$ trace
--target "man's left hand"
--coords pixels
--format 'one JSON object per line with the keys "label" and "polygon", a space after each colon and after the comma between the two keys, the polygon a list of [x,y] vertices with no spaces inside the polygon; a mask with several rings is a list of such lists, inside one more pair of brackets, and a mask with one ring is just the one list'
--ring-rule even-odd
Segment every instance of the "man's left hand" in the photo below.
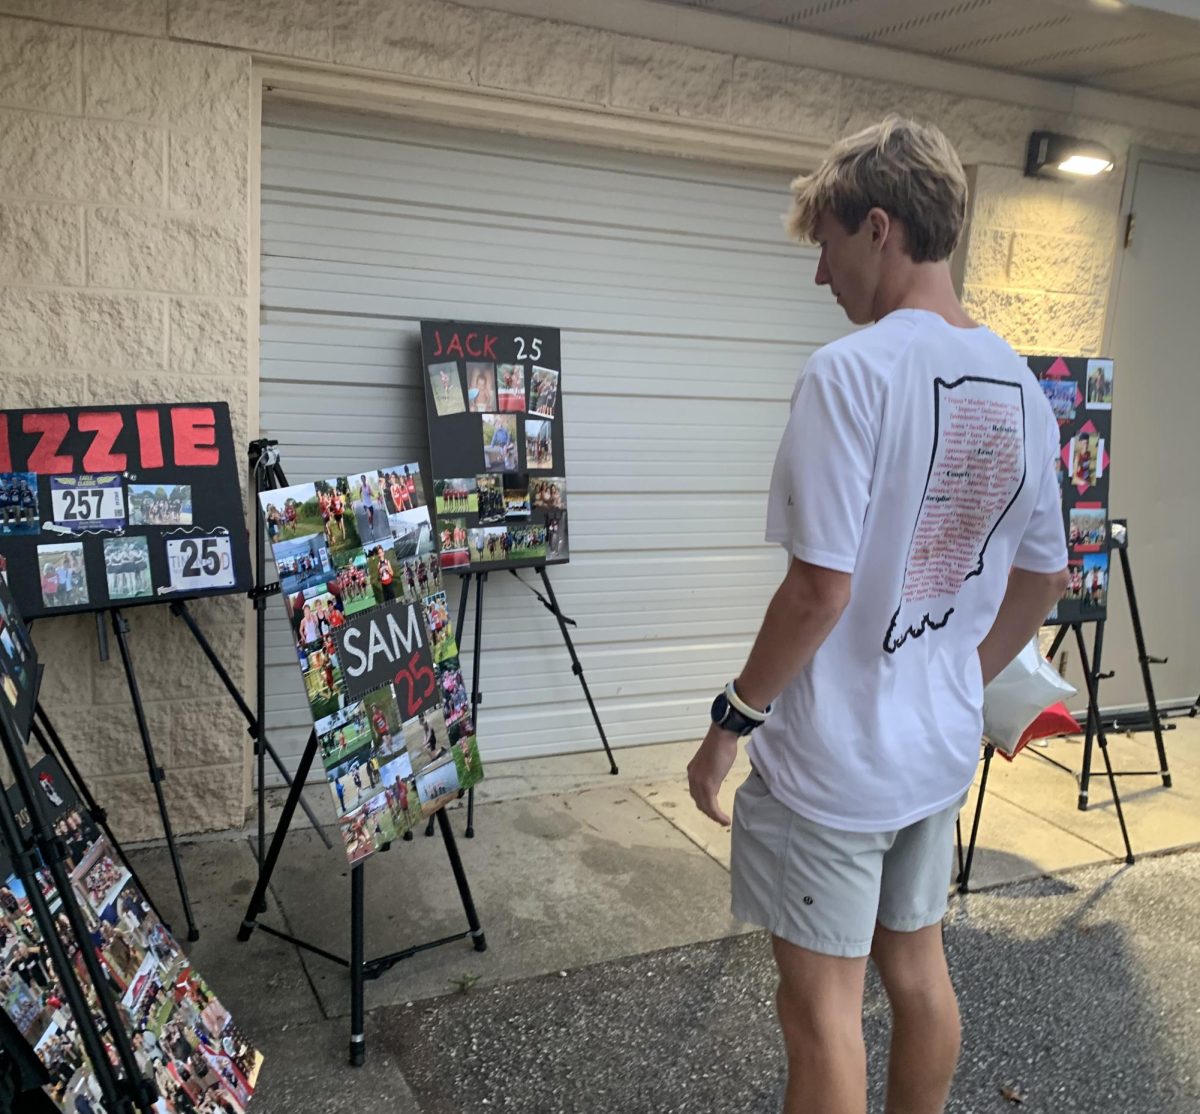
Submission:
{"label": "man's left hand", "polygon": [[718,802],[718,795],[722,785],[737,757],[738,736],[733,732],[713,724],[687,768],[690,793],[698,809],[715,821],[728,828],[732,819],[722,811]]}

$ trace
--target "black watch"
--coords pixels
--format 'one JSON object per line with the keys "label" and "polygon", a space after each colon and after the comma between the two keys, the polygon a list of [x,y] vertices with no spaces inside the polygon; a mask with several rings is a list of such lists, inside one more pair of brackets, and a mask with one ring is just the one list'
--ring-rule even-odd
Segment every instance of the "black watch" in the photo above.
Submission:
{"label": "black watch", "polygon": [[729,700],[727,694],[723,691],[717,695],[712,705],[711,712],[712,722],[718,726],[736,733],[739,737],[749,735],[753,730],[761,725],[761,721],[752,720],[736,709]]}

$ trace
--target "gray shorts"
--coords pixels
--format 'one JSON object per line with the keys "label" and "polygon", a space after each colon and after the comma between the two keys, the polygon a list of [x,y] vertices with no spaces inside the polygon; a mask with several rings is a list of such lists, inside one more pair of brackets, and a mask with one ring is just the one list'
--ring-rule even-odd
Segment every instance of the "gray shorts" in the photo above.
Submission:
{"label": "gray shorts", "polygon": [[954,822],[965,798],[951,807],[897,831],[864,833],[836,830],[798,816],[770,794],[761,776],[754,770],[736,792],[732,830],[732,914],[740,920],[759,925],[794,945],[834,957],[868,956],[877,922],[892,931],[911,932],[937,923],[945,916],[951,879]]}

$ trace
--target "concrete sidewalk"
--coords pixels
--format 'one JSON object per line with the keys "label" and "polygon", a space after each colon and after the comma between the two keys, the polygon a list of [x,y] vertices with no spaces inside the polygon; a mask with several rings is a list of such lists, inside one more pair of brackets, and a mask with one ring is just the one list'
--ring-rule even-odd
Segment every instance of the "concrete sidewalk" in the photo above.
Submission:
{"label": "concrete sidewalk", "polygon": [[[346,969],[260,932],[244,945],[233,942],[256,875],[253,844],[246,836],[209,838],[186,844],[183,857],[203,938],[190,949],[199,969],[268,1055],[254,1108],[267,1114],[289,1111],[563,1111],[777,1110],[782,1069],[772,1020],[770,960],[764,936],[735,922],[728,913],[728,834],[693,810],[681,779],[692,745],[620,751],[621,775],[609,776],[601,753],[493,766],[478,796],[475,840],[458,839],[490,948],[480,955],[464,942],[421,953],[367,985],[368,1067],[346,1067],[349,999]],[[1031,1091],[1024,1110],[1194,1112],[1200,1102],[1183,1064],[1200,1059],[1200,1015],[1195,1011],[1200,853],[1145,858],[1169,848],[1200,846],[1200,722],[1186,720],[1166,737],[1176,787],[1166,791],[1150,778],[1124,778],[1120,784],[1138,863],[1120,867],[1121,842],[1103,778],[1093,780],[1091,811],[1078,813],[1074,778],[1031,755],[993,765],[972,886],[981,892],[952,900],[947,936],[968,1029],[959,1112],[1012,1109],[998,1091],[1010,1082]],[[370,860],[366,867],[368,955],[389,952],[466,928],[440,839],[420,836]],[[343,956],[348,953],[349,871],[339,846],[330,853],[298,822],[287,843],[262,920]],[[169,917],[175,905],[166,852],[149,847],[135,852],[137,869]],[[1113,739],[1109,747],[1118,768],[1151,769],[1152,736]],[[886,1043],[886,1011],[875,987],[868,1003],[868,1035],[877,1061]],[[1080,743],[1062,740],[1047,749],[1069,766],[1078,762]],[[308,797],[332,821],[326,789],[316,785]],[[743,761],[725,788],[728,798],[745,773]],[[450,814],[460,837],[466,811],[459,805]]]}

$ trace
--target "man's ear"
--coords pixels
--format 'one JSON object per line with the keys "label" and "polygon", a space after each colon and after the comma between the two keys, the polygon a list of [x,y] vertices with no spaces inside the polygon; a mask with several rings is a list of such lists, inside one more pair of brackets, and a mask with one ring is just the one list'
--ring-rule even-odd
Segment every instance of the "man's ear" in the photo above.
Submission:
{"label": "man's ear", "polygon": [[891,218],[886,211],[878,207],[874,207],[868,211],[866,219],[870,229],[872,246],[881,250],[886,244],[893,231]]}

